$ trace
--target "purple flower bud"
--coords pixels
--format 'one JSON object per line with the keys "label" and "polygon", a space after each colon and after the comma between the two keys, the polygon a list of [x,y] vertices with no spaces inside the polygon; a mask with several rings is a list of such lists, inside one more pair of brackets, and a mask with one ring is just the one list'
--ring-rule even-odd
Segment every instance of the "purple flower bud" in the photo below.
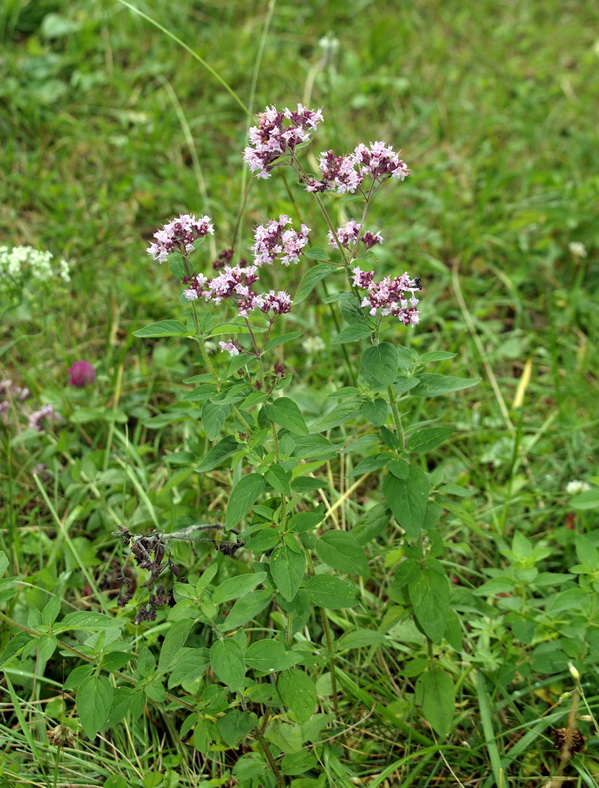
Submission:
{"label": "purple flower bud", "polygon": [[81,388],[94,382],[96,374],[94,367],[88,361],[77,361],[69,368],[69,385]]}

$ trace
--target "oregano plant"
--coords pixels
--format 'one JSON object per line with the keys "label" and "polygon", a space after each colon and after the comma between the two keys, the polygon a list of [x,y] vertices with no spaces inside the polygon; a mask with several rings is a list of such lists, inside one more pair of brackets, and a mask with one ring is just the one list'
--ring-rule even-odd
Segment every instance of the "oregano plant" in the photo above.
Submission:
{"label": "oregano plant", "polygon": [[[90,738],[126,719],[139,719],[148,702],[186,711],[179,735],[203,753],[251,745],[237,760],[233,774],[243,786],[279,786],[298,773],[321,785],[322,768],[306,746],[326,739],[325,726],[342,723],[342,694],[349,690],[367,706],[374,700],[344,669],[348,650],[379,647],[395,624],[408,622],[426,645],[426,657],[411,665],[417,705],[437,737],[444,738],[453,726],[455,686],[447,665],[435,658],[438,647],[461,650],[461,624],[450,602],[450,580],[443,559],[445,549],[442,512],[456,507],[453,497],[465,492],[428,469],[425,456],[451,437],[452,428],[420,419],[422,400],[459,391],[479,382],[429,371],[436,362],[448,362],[454,354],[438,351],[418,353],[402,341],[402,332],[418,328],[422,281],[406,271],[382,271],[377,252],[383,241],[380,229],[369,225],[370,207],[383,189],[394,200],[392,189],[411,174],[403,160],[387,143],[360,144],[348,155],[323,152],[313,173],[306,149],[323,116],[299,104],[295,110],[267,107],[250,130],[244,158],[256,181],[266,181],[280,172],[291,195],[294,185],[312,195],[323,223],[318,231],[283,214],[254,226],[252,243],[234,237],[211,263],[204,240],[217,232],[210,216],[179,215],[157,231],[147,251],[158,264],[167,264],[178,285],[183,319],[164,319],[133,332],[144,340],[168,337],[194,342],[198,361],[185,393],[168,409],[168,420],[185,422],[190,443],[182,457],[203,481],[197,520],[171,532],[159,528],[141,535],[125,523],[116,531],[138,572],[123,571],[118,605],[125,613],[72,612],[61,618],[59,597],[53,597],[41,612],[35,609],[3,660],[37,649],[40,661],[48,660],[56,650],[81,662],[66,679],[65,690],[75,694],[82,731]],[[305,328],[314,312],[331,317],[332,346],[339,345],[341,387],[310,397],[284,358],[301,356]],[[378,629],[360,627],[361,611],[379,603],[368,583],[382,555],[376,540],[393,533],[395,540],[385,559],[394,574],[385,590],[385,613]],[[132,605],[137,625],[150,627],[160,615],[162,639],[132,642],[123,631]],[[173,544],[208,547],[182,564],[174,555]],[[355,216],[339,226],[333,217],[339,206]],[[390,714],[374,701],[373,709],[385,719]],[[413,732],[425,744],[434,740]]]}

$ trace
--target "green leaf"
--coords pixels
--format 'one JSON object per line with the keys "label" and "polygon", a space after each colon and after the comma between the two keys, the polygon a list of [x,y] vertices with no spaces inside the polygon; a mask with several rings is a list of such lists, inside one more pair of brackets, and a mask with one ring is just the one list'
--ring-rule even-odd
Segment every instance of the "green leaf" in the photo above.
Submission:
{"label": "green leaf", "polygon": [[237,747],[247,736],[250,731],[256,726],[258,718],[255,713],[234,709],[229,711],[222,717],[217,720],[217,728],[224,742],[231,747]]}
{"label": "green leaf", "polygon": [[439,668],[433,667],[418,678],[416,685],[416,700],[421,707],[425,718],[432,728],[441,738],[445,738],[452,728],[455,706],[455,686],[450,676]]}
{"label": "green leaf", "polygon": [[218,640],[212,646],[210,650],[210,659],[213,671],[218,679],[229,688],[233,693],[242,687],[245,675],[245,666],[243,653],[241,647],[237,641],[229,637],[222,641]]}
{"label": "green leaf", "polygon": [[392,384],[397,376],[398,366],[398,356],[396,348],[388,342],[384,342],[369,348],[362,355],[362,365],[365,370],[382,385],[387,385]]}
{"label": "green leaf", "polygon": [[391,519],[387,507],[382,504],[377,504],[361,515],[352,528],[351,532],[354,536],[360,545],[364,546],[370,541],[380,535],[389,526]]}
{"label": "green leaf", "polygon": [[342,572],[361,575],[366,577],[370,576],[369,566],[363,549],[353,535],[345,531],[335,530],[324,534],[317,540],[316,551],[320,559],[329,566]]}
{"label": "green leaf", "polygon": [[233,606],[224,621],[219,627],[224,632],[229,631],[233,629],[237,629],[256,617],[263,609],[269,605],[274,595],[272,589],[262,589],[250,593],[238,600]]}
{"label": "green leaf", "polygon": [[161,647],[158,665],[159,672],[166,672],[178,658],[182,648],[183,648],[193,625],[193,621],[189,619],[183,619],[173,623],[165,636]]}
{"label": "green leaf", "polygon": [[41,662],[47,662],[52,657],[57,645],[57,640],[55,636],[50,634],[44,634],[37,640],[38,655]]}
{"label": "green leaf", "polygon": [[256,473],[252,473],[242,477],[232,490],[229,500],[227,508],[225,521],[227,529],[233,528],[240,523],[244,516],[254,503],[262,492],[265,485],[265,481],[261,474]]}
{"label": "green leaf", "polygon": [[70,630],[93,630],[120,627],[124,626],[124,621],[117,621],[114,617],[91,611],[79,611],[67,614],[64,618],[53,627],[54,632]]}
{"label": "green leaf", "polygon": [[221,464],[241,447],[236,441],[233,436],[227,436],[210,449],[195,468],[196,472],[200,473],[212,470]]}
{"label": "green leaf", "polygon": [[0,551],[0,578],[4,575],[7,570],[9,561],[4,551]]}
{"label": "green leaf", "polygon": [[185,394],[181,399],[182,402],[203,402],[215,395],[216,391],[215,386],[208,384],[201,384]]}
{"label": "green leaf", "polygon": [[438,361],[444,360],[448,360],[455,357],[458,354],[444,351],[430,351],[423,354],[419,357],[418,362],[421,364],[425,364]]}
{"label": "green leaf", "polygon": [[392,453],[378,453],[362,459],[347,475],[350,477],[360,475],[378,470],[386,465],[394,456]]}
{"label": "green leaf", "polygon": [[267,526],[251,537],[245,544],[245,549],[252,551],[257,555],[260,555],[276,546],[280,540],[279,528],[272,528]]}
{"label": "green leaf", "polygon": [[284,670],[293,666],[301,657],[296,652],[286,651],[283,645],[280,641],[269,639],[262,639],[253,643],[247,650],[245,660],[247,665],[259,671],[266,673],[276,671]]}
{"label": "green leaf", "polygon": [[355,416],[359,411],[362,403],[354,400],[353,401],[343,402],[336,406],[330,411],[319,418],[310,426],[310,433],[316,433],[323,432],[345,423]]}
{"label": "green leaf", "polygon": [[599,569],[599,552],[589,539],[579,535],[575,536],[575,543],[576,553],[579,563],[585,565],[594,570]]}
{"label": "green leaf", "polygon": [[368,326],[368,322],[364,314],[363,310],[359,305],[359,301],[355,296],[348,294],[343,294],[348,296],[339,302],[339,309],[345,321],[351,325],[359,324],[364,326]]}
{"label": "green leaf", "polygon": [[382,426],[386,420],[388,413],[388,404],[383,398],[377,398],[373,401],[367,401],[362,405],[361,412],[374,426]]}
{"label": "green leaf", "polygon": [[99,731],[104,729],[110,712],[113,694],[113,687],[109,679],[102,675],[92,675],[83,680],[76,691],[76,698],[77,710],[81,724],[87,737],[93,739]]}
{"label": "green leaf", "polygon": [[336,577],[328,575],[317,575],[310,578],[306,584],[306,588],[312,602],[315,606],[331,609],[339,609],[352,607],[358,604],[358,589],[351,583]]}
{"label": "green leaf", "polygon": [[295,668],[284,671],[280,676],[277,685],[280,696],[287,707],[292,713],[295,720],[300,724],[309,720],[314,712],[317,700],[316,688],[311,678],[302,670]]}
{"label": "green leaf", "polygon": [[415,617],[426,636],[436,643],[441,641],[446,627],[449,607],[449,584],[447,578],[443,575],[428,568],[420,571],[416,578],[409,583],[408,588],[409,598],[414,610]]}
{"label": "green leaf", "polygon": [[574,509],[581,510],[591,509],[599,507],[599,487],[593,487],[591,489],[576,495],[571,499],[569,503]]}
{"label": "green leaf", "polygon": [[270,561],[270,570],[274,581],[279,591],[285,600],[292,601],[296,594],[304,575],[306,559],[303,550],[298,546],[299,553],[293,550],[285,543],[276,548],[273,552]]}
{"label": "green leaf", "polygon": [[293,439],[295,446],[293,452],[293,456],[301,459],[316,456],[320,459],[324,460],[337,457],[337,449],[323,435],[315,434],[317,435],[299,436],[295,435]]}
{"label": "green leaf", "polygon": [[437,396],[469,388],[480,383],[481,378],[461,378],[448,376],[432,373],[419,374],[419,384],[411,389],[411,395],[421,397],[430,397]]}
{"label": "green leaf", "polygon": [[373,645],[380,645],[384,643],[386,639],[384,633],[378,631],[372,630],[357,629],[357,630],[343,634],[335,644],[335,650],[340,652],[360,648],[369,647]]}
{"label": "green leaf", "polygon": [[269,418],[280,426],[284,427],[293,434],[304,435],[308,435],[308,429],[300,410],[296,403],[292,399],[285,397],[281,397],[274,400],[272,404],[267,406],[266,410]]}
{"label": "green leaf", "polygon": [[142,338],[177,336],[189,336],[191,333],[186,328],[184,324],[179,321],[169,319],[150,324],[133,332],[134,336]]}
{"label": "green leaf", "polygon": [[310,259],[322,261],[326,261],[330,260],[330,256],[327,250],[320,247],[310,247],[303,252],[307,258]]}
{"label": "green leaf", "polygon": [[290,473],[284,470],[280,465],[273,463],[265,473],[265,479],[273,488],[275,490],[285,496],[291,497],[292,493],[290,485]]}
{"label": "green leaf", "polygon": [[54,595],[45,605],[42,611],[42,623],[49,628],[56,620],[60,611],[62,602],[60,597],[58,595]]}
{"label": "green leaf", "polygon": [[220,584],[214,591],[212,597],[213,602],[217,605],[229,600],[239,598],[244,596],[254,589],[261,583],[263,583],[267,576],[267,572],[255,572],[257,573],[238,575],[227,579]]}
{"label": "green leaf", "polygon": [[66,691],[75,690],[83,683],[83,681],[91,677],[95,667],[91,665],[80,665],[72,670],[64,683],[63,689]]}
{"label": "green leaf", "polygon": [[267,352],[272,349],[278,346],[293,340],[297,339],[302,336],[304,330],[297,330],[297,331],[286,333],[279,336],[271,338],[265,343],[264,347],[263,352]]}
{"label": "green leaf", "polygon": [[408,451],[412,452],[423,453],[432,450],[442,443],[454,432],[453,428],[447,427],[440,427],[436,428],[419,430],[412,434],[408,441]]}
{"label": "green leaf", "polygon": [[206,400],[202,408],[202,422],[207,439],[211,441],[216,439],[220,433],[221,429],[229,414],[231,409],[230,405],[224,405]]}
{"label": "green leaf", "polygon": [[370,328],[364,323],[355,323],[345,327],[335,336],[331,342],[331,344],[340,344],[352,342],[360,340],[370,336],[371,332]]}
{"label": "green leaf", "polygon": [[313,529],[322,522],[325,516],[324,510],[319,509],[309,512],[301,512],[291,517],[288,522],[288,530],[294,532],[301,533]]}
{"label": "green leaf", "polygon": [[208,649],[204,648],[186,648],[181,651],[176,663],[173,667],[168,682],[169,689],[182,684],[190,684],[200,677],[210,666],[210,655]]}
{"label": "green leaf", "polygon": [[336,270],[335,266],[319,263],[308,270],[304,276],[295,296],[293,300],[294,305],[299,303],[307,298],[319,282]]}
{"label": "green leaf", "polygon": [[210,331],[210,337],[223,335],[224,334],[249,334],[251,331],[261,333],[265,331],[265,328],[257,326],[248,326],[245,322],[237,321],[218,323]]}
{"label": "green leaf", "polygon": [[[284,775],[292,776],[305,775],[319,764],[316,758],[310,751],[302,751],[298,753],[292,753],[285,755],[281,762],[281,770]],[[311,781],[312,784],[308,783],[304,788],[318,788],[318,781],[315,786]],[[294,788],[302,788],[301,783],[297,785],[294,780]]]}
{"label": "green leaf", "polygon": [[396,520],[411,539],[416,539],[421,532],[425,520],[429,490],[429,483],[425,473],[416,466],[410,465],[407,479],[400,479],[392,474],[388,474],[383,483],[383,493]]}

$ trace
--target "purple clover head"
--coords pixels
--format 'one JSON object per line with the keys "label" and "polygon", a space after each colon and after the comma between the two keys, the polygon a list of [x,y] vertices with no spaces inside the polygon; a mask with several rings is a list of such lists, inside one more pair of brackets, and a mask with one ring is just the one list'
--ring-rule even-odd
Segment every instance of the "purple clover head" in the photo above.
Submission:
{"label": "purple clover head", "polygon": [[81,388],[94,382],[96,375],[96,371],[92,364],[86,361],[77,361],[69,369],[69,385]]}

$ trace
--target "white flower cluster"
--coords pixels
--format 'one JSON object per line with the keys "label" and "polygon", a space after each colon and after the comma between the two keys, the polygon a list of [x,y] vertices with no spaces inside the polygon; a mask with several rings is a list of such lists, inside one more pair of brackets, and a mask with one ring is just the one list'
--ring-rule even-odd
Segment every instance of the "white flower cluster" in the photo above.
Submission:
{"label": "white flower cluster", "polygon": [[28,246],[20,246],[16,247],[0,246],[0,285],[5,284],[20,285],[28,278],[39,283],[48,281],[58,276],[65,282],[70,282],[70,274],[69,265],[66,260],[62,259],[57,264],[53,263],[53,256],[51,252],[38,250]]}

